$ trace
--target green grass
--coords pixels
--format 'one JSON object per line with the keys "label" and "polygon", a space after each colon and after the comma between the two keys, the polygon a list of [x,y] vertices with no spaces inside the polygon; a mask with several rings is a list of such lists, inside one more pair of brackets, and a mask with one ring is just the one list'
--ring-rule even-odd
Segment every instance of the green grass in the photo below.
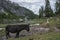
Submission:
{"label": "green grass", "polygon": [[33,38],[33,40],[60,40],[60,33],[50,32],[52,33],[47,33],[42,35],[38,34],[35,34],[31,36],[22,37],[18,38],[11,38],[7,40],[30,40],[28,39]]}
{"label": "green grass", "polygon": [[0,28],[3,28],[7,26],[7,24],[0,24]]}
{"label": "green grass", "polygon": [[[17,38],[10,38],[7,40],[30,40],[28,39],[33,38],[35,40],[60,40],[60,33],[52,32],[47,33],[42,35],[38,34],[31,35],[33,36],[28,36]],[[52,29],[54,27],[58,24],[60,24],[60,20],[59,21],[56,20],[56,18],[53,18],[49,20],[50,23],[49,24]],[[40,23],[42,23],[46,22],[47,19],[35,19],[28,22],[31,24]],[[9,24],[0,24],[0,29],[2,26],[2,28],[7,26]],[[0,31],[0,34],[4,34],[4,31]],[[59,20],[60,18],[59,16]]]}
{"label": "green grass", "polygon": [[[60,17],[51,17],[53,18],[49,19],[49,24],[52,28],[53,25],[54,27],[58,24],[60,24]],[[42,18],[40,19],[34,19],[29,21],[28,23],[33,24],[38,23],[42,23],[47,22],[47,18]],[[9,24],[0,24],[0,27],[7,27],[5,26]],[[56,18],[59,18],[59,20],[58,22]],[[16,24],[16,23],[15,22],[15,24]]]}
{"label": "green grass", "polygon": [[60,33],[49,33],[47,34],[42,36],[41,39],[42,40],[60,40]]}
{"label": "green grass", "polygon": [[39,23],[46,22],[46,19],[35,19],[28,22],[31,24]]}

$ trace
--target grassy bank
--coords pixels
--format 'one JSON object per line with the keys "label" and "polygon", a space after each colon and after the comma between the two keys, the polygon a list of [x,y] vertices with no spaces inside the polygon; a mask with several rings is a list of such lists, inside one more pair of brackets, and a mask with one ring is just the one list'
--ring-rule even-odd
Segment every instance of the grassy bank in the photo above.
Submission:
{"label": "grassy bank", "polygon": [[[60,17],[52,17],[52,18],[49,18],[49,24],[50,26],[56,26],[57,24],[60,24]],[[31,24],[39,23],[40,24],[40,23],[46,23],[47,22],[47,18],[35,19],[34,20],[31,20],[27,22]],[[0,27],[6,27],[6,25],[8,25],[8,24],[0,24]],[[14,23],[14,24],[21,24],[21,23]],[[56,19],[58,18],[59,20]],[[22,24],[24,24],[22,23]]]}
{"label": "grassy bank", "polygon": [[31,35],[33,36],[28,36],[17,38],[11,38],[7,40],[27,40],[31,39],[36,40],[60,40],[60,33],[50,32],[51,33],[42,34],[44,35],[37,34]]}
{"label": "grassy bank", "polygon": [[[58,32],[59,33],[54,32],[50,32],[42,35],[38,34],[33,34],[35,35],[28,36],[17,38],[10,38],[7,40],[27,40],[31,39],[36,40],[60,40],[60,33]],[[49,24],[51,28],[57,26],[55,25],[60,24],[60,16],[58,22],[57,19],[53,17],[54,18],[49,19]],[[41,23],[45,23],[47,19],[43,18],[45,19],[38,19],[30,20],[29,22],[30,24]],[[9,24],[0,24],[0,28],[3,28],[7,26]],[[0,34],[4,35],[2,34],[5,34],[4,31],[3,32],[1,29]],[[19,24],[20,24],[20,23],[19,22]]]}

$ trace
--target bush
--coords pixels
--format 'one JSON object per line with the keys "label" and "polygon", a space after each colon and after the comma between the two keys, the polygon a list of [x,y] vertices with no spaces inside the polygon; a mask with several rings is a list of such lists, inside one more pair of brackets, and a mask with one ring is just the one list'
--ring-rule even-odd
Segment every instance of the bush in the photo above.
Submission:
{"label": "bush", "polygon": [[56,24],[56,26],[59,30],[60,28],[60,24]]}

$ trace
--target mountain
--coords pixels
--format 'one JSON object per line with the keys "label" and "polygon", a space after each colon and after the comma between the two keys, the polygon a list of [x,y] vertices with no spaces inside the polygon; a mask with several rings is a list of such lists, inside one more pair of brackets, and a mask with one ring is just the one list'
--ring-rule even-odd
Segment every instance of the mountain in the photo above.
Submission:
{"label": "mountain", "polygon": [[29,18],[33,18],[31,17],[32,15],[34,19],[35,17],[36,14],[35,14],[30,10],[26,8],[20,6],[16,3],[13,2],[13,4],[11,1],[7,0],[0,0],[0,13],[3,12],[5,12],[6,14],[6,12],[13,15],[20,16],[25,16],[23,17],[28,16]]}

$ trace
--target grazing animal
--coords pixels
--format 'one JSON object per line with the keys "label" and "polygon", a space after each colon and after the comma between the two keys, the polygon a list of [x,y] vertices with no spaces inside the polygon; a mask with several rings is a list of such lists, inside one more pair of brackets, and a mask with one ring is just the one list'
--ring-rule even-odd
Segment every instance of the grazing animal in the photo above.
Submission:
{"label": "grazing animal", "polygon": [[20,31],[25,30],[29,32],[30,28],[29,30],[29,24],[24,24],[20,25],[7,25],[5,29],[6,29],[6,36],[7,38],[10,37],[9,32],[14,33],[16,33],[16,38],[19,37],[19,32],[22,32]]}

